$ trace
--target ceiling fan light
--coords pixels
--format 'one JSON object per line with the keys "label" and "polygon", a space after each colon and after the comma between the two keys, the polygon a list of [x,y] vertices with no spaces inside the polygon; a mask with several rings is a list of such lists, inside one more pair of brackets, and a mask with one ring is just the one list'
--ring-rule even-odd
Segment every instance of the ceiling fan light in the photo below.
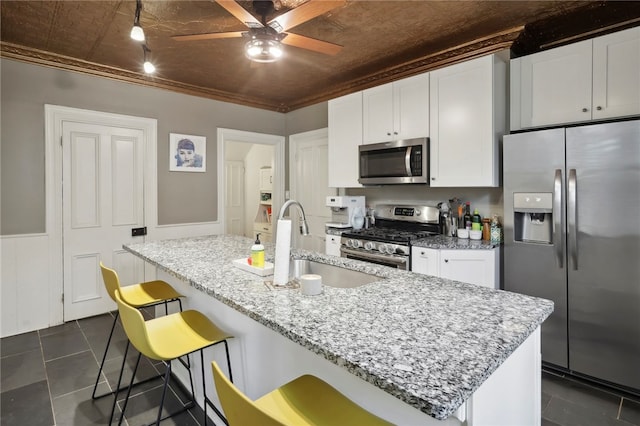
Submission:
{"label": "ceiling fan light", "polygon": [[257,62],[265,63],[274,62],[280,58],[283,54],[282,44],[277,39],[262,37],[256,37],[245,44],[245,54],[248,59]]}
{"label": "ceiling fan light", "polygon": [[134,24],[134,25],[131,30],[130,37],[134,40],[139,41],[143,41],[145,40],[145,36],[144,32],[142,28],[139,24]]}

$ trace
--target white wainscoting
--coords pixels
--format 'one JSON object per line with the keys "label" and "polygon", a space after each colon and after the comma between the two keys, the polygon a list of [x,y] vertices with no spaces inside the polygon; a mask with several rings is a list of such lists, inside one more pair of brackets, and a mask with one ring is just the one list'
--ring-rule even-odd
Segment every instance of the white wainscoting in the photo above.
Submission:
{"label": "white wainscoting", "polygon": [[1,337],[10,336],[48,327],[52,325],[53,304],[61,305],[62,301],[59,295],[58,300],[51,300],[53,296],[51,290],[54,278],[50,272],[50,259],[49,238],[48,234],[29,234],[31,235],[8,236],[1,236],[1,286]]}
{"label": "white wainscoting", "polygon": [[[63,323],[62,304],[62,269],[56,266],[56,260],[62,247],[61,242],[55,242],[48,234],[29,234],[25,235],[0,236],[1,247],[0,280],[0,337],[7,337],[57,325]],[[223,228],[220,222],[210,222],[159,226],[149,230],[146,241],[201,236],[222,233]],[[145,261],[145,280],[155,279],[156,270]],[[55,247],[59,247],[57,253]]]}

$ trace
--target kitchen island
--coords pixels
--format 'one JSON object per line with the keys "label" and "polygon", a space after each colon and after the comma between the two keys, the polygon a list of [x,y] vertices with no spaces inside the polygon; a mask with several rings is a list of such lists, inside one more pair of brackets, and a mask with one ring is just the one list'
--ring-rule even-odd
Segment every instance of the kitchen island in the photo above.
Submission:
{"label": "kitchen island", "polygon": [[[545,300],[412,273],[377,265],[300,250],[292,250],[292,258],[314,260],[376,275],[380,280],[357,288],[336,288],[325,286],[321,296],[303,296],[298,289],[271,289],[264,285],[265,278],[232,266],[233,260],[247,257],[252,240],[244,237],[219,235],[129,245],[124,248],[157,268],[157,278],[167,280],[188,296],[187,307],[200,310],[236,336],[231,345],[231,358],[235,382],[249,397],[256,398],[300,374],[316,374],[374,413],[396,424],[519,424],[537,424],[540,420],[540,355],[539,326],[553,310],[553,304]],[[273,261],[273,245],[266,244],[266,260]],[[212,357],[224,365],[220,354],[212,353]],[[208,383],[208,393],[213,394],[212,382]]]}

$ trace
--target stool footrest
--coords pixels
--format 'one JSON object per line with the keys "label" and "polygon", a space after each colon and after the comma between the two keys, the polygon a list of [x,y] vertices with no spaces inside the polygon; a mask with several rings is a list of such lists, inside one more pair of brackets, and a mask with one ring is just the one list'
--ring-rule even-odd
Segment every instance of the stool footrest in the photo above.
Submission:
{"label": "stool footrest", "polygon": [[[128,389],[128,386],[124,385],[119,388],[119,389],[101,394],[101,395],[92,396],[92,399],[96,400],[104,397],[113,395],[117,392],[118,393],[124,391]],[[157,379],[162,379],[164,375],[160,374],[159,375],[150,377],[142,380],[133,384],[134,387]]]}

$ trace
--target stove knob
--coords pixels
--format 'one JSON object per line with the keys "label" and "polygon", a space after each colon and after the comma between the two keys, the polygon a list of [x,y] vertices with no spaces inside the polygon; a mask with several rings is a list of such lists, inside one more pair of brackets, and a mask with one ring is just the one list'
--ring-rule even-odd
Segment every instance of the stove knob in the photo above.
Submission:
{"label": "stove knob", "polygon": [[362,247],[362,242],[359,240],[353,240],[352,239],[353,243],[352,247],[357,249],[358,248]]}
{"label": "stove knob", "polygon": [[375,247],[376,249],[375,243],[371,242],[366,242],[364,246],[365,249],[368,250],[375,250]]}
{"label": "stove knob", "polygon": [[346,245],[348,248],[352,248],[353,246],[353,241],[352,239],[348,239],[347,241],[346,239]]}
{"label": "stove knob", "polygon": [[379,244],[378,247],[378,251],[383,254],[386,252],[385,244]]}

